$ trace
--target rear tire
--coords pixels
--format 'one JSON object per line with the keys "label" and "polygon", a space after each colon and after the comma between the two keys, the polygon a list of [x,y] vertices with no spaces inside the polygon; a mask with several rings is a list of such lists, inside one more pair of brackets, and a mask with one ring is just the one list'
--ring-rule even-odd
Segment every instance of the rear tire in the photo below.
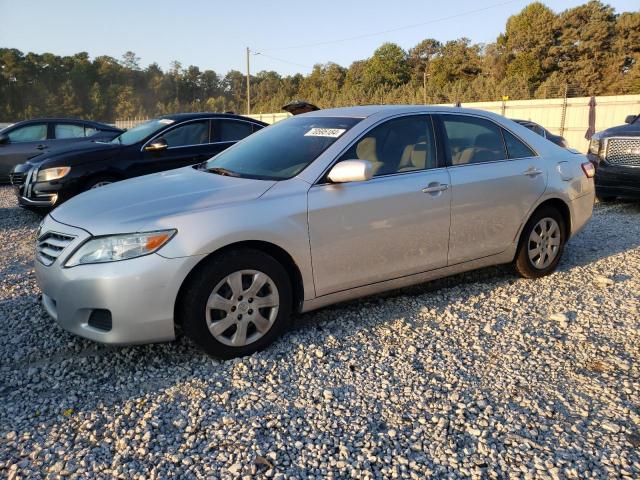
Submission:
{"label": "rear tire", "polygon": [[288,326],[291,312],[292,300],[292,289],[290,280],[284,267],[272,257],[258,250],[240,249],[228,251],[212,257],[199,267],[187,281],[177,308],[178,318],[186,335],[210,356],[226,359],[248,355],[260,350],[272,343]]}
{"label": "rear tire", "polygon": [[548,275],[555,270],[561,258],[567,238],[567,230],[564,219],[558,210],[548,205],[535,211],[523,229],[517,254],[514,263],[515,269],[520,276],[531,279],[538,278]]}

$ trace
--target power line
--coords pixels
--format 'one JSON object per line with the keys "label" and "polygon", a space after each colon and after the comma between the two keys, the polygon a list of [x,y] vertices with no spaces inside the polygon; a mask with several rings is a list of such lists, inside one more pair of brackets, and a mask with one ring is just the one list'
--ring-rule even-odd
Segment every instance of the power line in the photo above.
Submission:
{"label": "power line", "polygon": [[[491,9],[522,1],[524,0],[509,0],[503,2],[472,10],[467,11],[452,15],[414,24],[394,28],[382,31],[355,36],[332,40],[293,46],[262,49],[264,51],[272,51],[308,48],[345,42],[366,38],[418,27],[453,19],[468,15],[482,12]],[[262,54],[266,56],[263,52]],[[289,63],[293,62],[285,62]]]}
{"label": "power line", "polygon": [[264,57],[284,63],[288,64],[305,68],[313,68],[310,66],[301,64],[276,57],[269,55],[265,54],[262,52],[251,52],[255,55],[260,55]]}

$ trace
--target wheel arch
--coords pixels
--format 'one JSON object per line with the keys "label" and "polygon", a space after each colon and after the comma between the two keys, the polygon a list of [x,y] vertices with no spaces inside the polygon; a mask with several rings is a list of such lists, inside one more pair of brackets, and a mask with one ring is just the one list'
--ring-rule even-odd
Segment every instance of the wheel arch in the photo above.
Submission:
{"label": "wheel arch", "polygon": [[553,207],[560,212],[562,216],[567,234],[567,240],[571,235],[572,230],[571,217],[571,212],[568,204],[563,200],[559,198],[551,198],[544,201],[537,206],[529,217],[536,211],[540,209],[548,206]]}
{"label": "wheel arch", "polygon": [[249,249],[260,251],[272,257],[280,263],[285,269],[291,281],[293,300],[292,310],[297,313],[301,311],[304,298],[304,286],[302,274],[298,266],[291,255],[283,248],[273,243],[260,240],[250,240],[231,243],[212,252],[200,260],[191,270],[184,279],[178,291],[176,299],[174,303],[174,315],[175,323],[179,324],[179,319],[177,314],[183,294],[185,288],[191,279],[208,260],[215,256],[219,256],[230,250]]}
{"label": "wheel arch", "polygon": [[81,184],[81,188],[84,189],[97,179],[112,179],[116,181],[121,181],[127,178],[122,174],[117,171],[107,170],[109,171],[100,171],[94,172],[90,174],[83,178]]}
{"label": "wheel arch", "polygon": [[524,237],[522,237],[526,225],[535,213],[542,208],[548,207],[552,207],[559,211],[563,220],[567,235],[567,240],[571,235],[572,228],[571,223],[571,214],[569,206],[563,199],[555,197],[544,200],[531,210],[531,213],[527,216],[526,221],[522,223],[518,236],[517,247],[515,253],[516,256]]}

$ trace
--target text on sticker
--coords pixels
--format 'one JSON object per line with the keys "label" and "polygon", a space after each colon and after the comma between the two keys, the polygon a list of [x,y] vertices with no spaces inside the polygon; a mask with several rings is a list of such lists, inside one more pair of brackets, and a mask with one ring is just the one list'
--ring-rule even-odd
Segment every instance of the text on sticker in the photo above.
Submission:
{"label": "text on sticker", "polygon": [[336,138],[343,134],[347,129],[325,128],[313,128],[307,132],[304,136],[314,136],[329,137]]}

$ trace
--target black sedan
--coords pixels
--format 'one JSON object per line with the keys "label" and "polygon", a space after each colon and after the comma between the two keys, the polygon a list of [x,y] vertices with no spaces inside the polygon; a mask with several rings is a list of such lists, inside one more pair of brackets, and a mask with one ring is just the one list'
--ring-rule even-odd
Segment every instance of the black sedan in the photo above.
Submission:
{"label": "black sedan", "polygon": [[169,115],[145,122],[127,131],[107,142],[88,142],[64,149],[57,148],[15,167],[12,177],[20,205],[27,207],[53,207],[84,191],[128,178],[181,167],[198,163],[208,159],[268,124],[253,119],[235,115],[215,113],[190,113]]}
{"label": "black sedan", "polygon": [[89,140],[110,140],[123,132],[123,130],[104,124],[87,120],[64,118],[41,118],[16,123],[0,131],[0,183],[9,183],[9,174],[16,165],[25,162],[52,147],[68,145]]}
{"label": "black sedan", "polygon": [[565,138],[559,135],[555,135],[550,132],[546,129],[540,125],[534,122],[527,120],[514,119],[512,120],[522,125],[559,146],[564,148],[568,148],[568,144]]}

